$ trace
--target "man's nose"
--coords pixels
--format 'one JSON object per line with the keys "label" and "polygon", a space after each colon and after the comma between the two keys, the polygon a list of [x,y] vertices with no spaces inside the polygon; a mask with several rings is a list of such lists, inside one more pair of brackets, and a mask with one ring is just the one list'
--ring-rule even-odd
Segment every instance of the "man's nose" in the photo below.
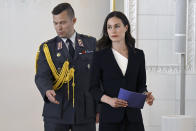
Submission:
{"label": "man's nose", "polygon": [[62,30],[62,28],[61,24],[58,24],[57,26],[57,30]]}

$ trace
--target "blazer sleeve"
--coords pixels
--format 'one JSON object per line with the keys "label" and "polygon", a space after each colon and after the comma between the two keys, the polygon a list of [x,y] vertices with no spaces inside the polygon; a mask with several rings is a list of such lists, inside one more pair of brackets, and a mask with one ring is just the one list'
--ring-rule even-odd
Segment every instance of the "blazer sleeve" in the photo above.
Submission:
{"label": "blazer sleeve", "polygon": [[141,93],[146,92],[147,92],[146,77],[145,61],[145,56],[143,51],[141,51],[140,56],[141,63],[140,61],[141,65],[140,63],[139,74],[137,80],[137,92]]}
{"label": "blazer sleeve", "polygon": [[[95,101],[96,105],[96,113],[99,113],[100,111],[100,103],[97,101]],[[93,48],[95,49],[93,50],[95,53],[96,49],[96,38],[93,38],[93,42],[92,42],[94,46]]]}
{"label": "blazer sleeve", "polygon": [[53,85],[53,78],[52,73],[46,59],[45,55],[43,51],[43,43],[40,47],[40,52],[39,57],[37,63],[37,72],[35,76],[35,81],[36,85],[40,92],[45,102],[49,102],[48,97],[47,99],[46,92],[47,90],[51,90]]}
{"label": "blazer sleeve", "polygon": [[102,72],[101,68],[100,64],[101,66],[100,55],[99,57],[98,52],[95,52],[94,55],[92,64],[91,73],[90,88],[89,87],[90,92],[94,98],[97,102],[100,102],[100,100],[104,92],[102,88],[101,87],[101,80]]}

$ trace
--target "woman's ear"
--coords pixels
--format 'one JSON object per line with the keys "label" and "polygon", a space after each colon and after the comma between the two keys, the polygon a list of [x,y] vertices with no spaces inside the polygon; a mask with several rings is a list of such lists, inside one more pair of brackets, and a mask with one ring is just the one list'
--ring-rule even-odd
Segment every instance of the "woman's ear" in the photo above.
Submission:
{"label": "woman's ear", "polygon": [[125,26],[127,32],[128,29],[128,25]]}

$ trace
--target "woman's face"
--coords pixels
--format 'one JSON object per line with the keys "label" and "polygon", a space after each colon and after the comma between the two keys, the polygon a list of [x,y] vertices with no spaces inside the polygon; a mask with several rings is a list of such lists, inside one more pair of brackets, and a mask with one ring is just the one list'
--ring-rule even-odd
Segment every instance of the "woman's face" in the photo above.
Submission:
{"label": "woman's face", "polygon": [[120,19],[116,17],[111,17],[113,18],[108,19],[107,24],[107,32],[109,36],[109,38],[110,38],[112,42],[117,42],[124,41],[125,39],[125,34],[128,28],[127,24],[125,27],[124,25],[121,20],[122,19]]}

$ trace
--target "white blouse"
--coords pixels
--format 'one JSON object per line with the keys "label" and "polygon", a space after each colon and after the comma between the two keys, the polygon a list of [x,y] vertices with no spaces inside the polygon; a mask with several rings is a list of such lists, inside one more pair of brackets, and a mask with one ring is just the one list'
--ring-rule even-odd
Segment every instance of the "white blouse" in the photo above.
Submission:
{"label": "white blouse", "polygon": [[118,65],[120,68],[123,74],[124,75],[125,75],[127,68],[128,62],[128,58],[127,58],[119,53],[119,52],[112,48],[113,53]]}

